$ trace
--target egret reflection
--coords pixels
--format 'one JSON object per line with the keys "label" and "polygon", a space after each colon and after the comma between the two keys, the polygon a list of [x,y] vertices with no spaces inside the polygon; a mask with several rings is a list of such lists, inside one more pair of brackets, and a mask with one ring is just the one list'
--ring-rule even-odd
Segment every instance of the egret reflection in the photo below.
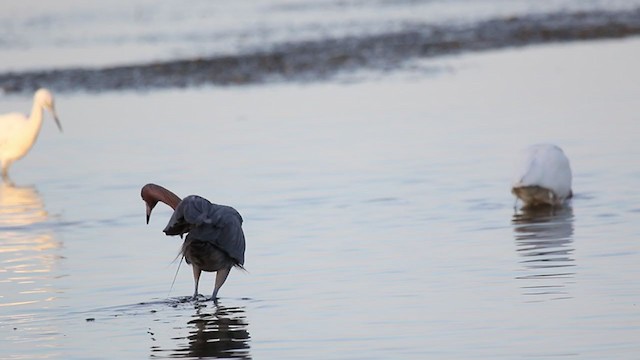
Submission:
{"label": "egret reflection", "polygon": [[152,358],[214,358],[251,359],[250,351],[248,325],[244,308],[240,307],[229,307],[218,305],[213,313],[204,311],[208,308],[198,308],[192,319],[187,323],[188,335],[184,338],[174,338],[174,340],[186,340],[185,344],[175,349],[165,350],[156,347],[152,348]]}
{"label": "egret reflection", "polygon": [[0,301],[0,307],[7,306],[15,306],[52,300],[54,291],[50,287],[49,281],[51,273],[59,256],[55,252],[60,246],[51,231],[45,227],[40,230],[38,225],[48,221],[49,216],[45,209],[43,201],[35,187],[31,186],[17,186],[9,181],[3,181],[0,185],[0,280],[3,284],[4,289]]}
{"label": "egret reflection", "polygon": [[514,214],[512,221],[517,251],[522,258],[521,262],[523,275],[516,277],[522,281],[525,295],[536,296],[530,300],[535,301],[571,298],[566,285],[572,282],[575,275],[574,269],[575,265],[572,255],[574,251],[573,244],[573,210],[569,207],[557,208],[549,207],[526,208]]}
{"label": "egret reflection", "polygon": [[10,181],[3,181],[0,185],[0,225],[3,229],[7,227],[19,227],[26,226],[46,221],[48,217],[48,215],[44,208],[44,203],[34,186],[16,186]]}

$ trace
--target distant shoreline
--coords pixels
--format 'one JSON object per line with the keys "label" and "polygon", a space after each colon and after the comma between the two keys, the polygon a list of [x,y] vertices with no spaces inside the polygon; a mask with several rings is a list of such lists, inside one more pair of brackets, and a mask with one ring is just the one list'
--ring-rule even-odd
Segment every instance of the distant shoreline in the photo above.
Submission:
{"label": "distant shoreline", "polygon": [[95,92],[134,89],[175,88],[209,85],[234,86],[289,81],[305,82],[326,80],[341,72],[362,69],[370,69],[380,71],[394,71],[405,61],[475,51],[481,51],[538,44],[600,39],[623,38],[640,34],[640,8],[631,11],[619,12],[594,11],[587,12],[557,13],[493,19],[472,24],[444,26],[413,24],[400,31],[360,37],[331,38],[315,41],[279,44],[267,50],[232,55],[97,68],[72,68],[0,73],[0,91],[7,93],[30,93],[42,86],[50,87],[58,93],[81,91]]}

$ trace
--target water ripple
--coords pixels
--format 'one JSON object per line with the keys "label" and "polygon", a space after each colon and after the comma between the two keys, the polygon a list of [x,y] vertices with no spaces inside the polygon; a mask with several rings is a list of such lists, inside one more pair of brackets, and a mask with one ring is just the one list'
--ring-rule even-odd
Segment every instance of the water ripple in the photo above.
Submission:
{"label": "water ripple", "polygon": [[524,275],[515,276],[526,283],[522,287],[525,295],[536,295],[538,301],[545,299],[564,299],[571,298],[567,286],[575,275],[575,271],[566,271],[575,267],[575,261],[573,257],[573,212],[570,207],[558,209],[544,207],[532,209],[524,209],[514,215],[512,221],[517,251],[522,258],[523,269]]}

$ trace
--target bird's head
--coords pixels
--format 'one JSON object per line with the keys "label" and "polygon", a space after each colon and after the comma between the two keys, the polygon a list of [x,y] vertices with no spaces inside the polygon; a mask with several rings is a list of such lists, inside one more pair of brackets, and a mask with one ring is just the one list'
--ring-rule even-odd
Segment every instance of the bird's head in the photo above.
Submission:
{"label": "bird's head", "polygon": [[144,201],[146,205],[146,219],[148,224],[150,217],[151,213],[153,209],[159,201],[164,203],[170,206],[175,210],[181,200],[177,195],[163,187],[152,183],[149,183],[142,187],[141,192],[141,196]]}
{"label": "bird's head", "polygon": [[148,224],[150,219],[151,213],[153,209],[157,204],[159,200],[157,198],[153,189],[152,184],[147,184],[142,188],[141,192],[141,196],[146,205],[146,223]]}
{"label": "bird's head", "polygon": [[34,100],[37,104],[50,111],[60,131],[62,132],[61,124],[59,120],[55,111],[55,108],[53,96],[49,90],[42,88],[37,90],[34,96]]}

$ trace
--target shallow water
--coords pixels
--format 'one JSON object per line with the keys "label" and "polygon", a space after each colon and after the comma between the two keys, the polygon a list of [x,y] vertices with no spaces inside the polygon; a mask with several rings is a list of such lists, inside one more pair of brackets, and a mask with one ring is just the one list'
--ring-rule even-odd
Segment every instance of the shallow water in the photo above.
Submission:
{"label": "shallow water", "polygon": [[[528,358],[633,359],[640,353],[640,289],[635,285],[640,275],[640,198],[638,194],[640,147],[637,141],[640,78],[635,61],[640,55],[639,39],[550,46],[416,62],[415,68],[390,74],[352,74],[332,83],[63,95],[57,97],[57,109],[65,132],[60,134],[48,117],[33,152],[12,167],[13,186],[0,187],[0,358],[12,359],[194,358],[198,357],[374,359],[401,358]],[[183,264],[171,290],[180,240],[161,233],[171,213],[167,207],[158,207],[147,226],[139,188],[149,181],[164,185],[181,195],[200,194],[217,203],[233,205],[244,217],[247,242],[246,273],[234,270],[220,292],[220,304],[187,302],[193,287],[190,270]],[[508,187],[516,149],[539,141],[559,143],[572,161],[575,198],[568,209],[533,213],[514,210]],[[0,112],[30,108],[30,98],[0,97]],[[209,295],[214,283],[210,273],[201,280],[201,293]]]}

